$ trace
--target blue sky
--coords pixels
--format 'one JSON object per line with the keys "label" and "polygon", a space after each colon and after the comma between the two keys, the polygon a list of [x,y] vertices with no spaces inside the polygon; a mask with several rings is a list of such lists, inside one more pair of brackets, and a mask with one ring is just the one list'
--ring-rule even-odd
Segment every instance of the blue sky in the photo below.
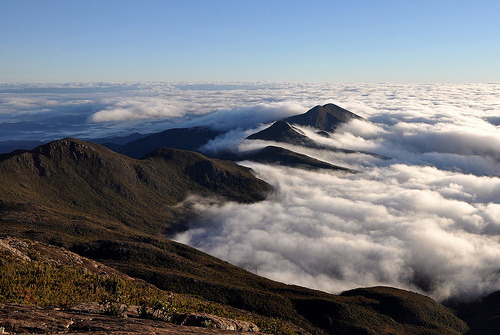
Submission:
{"label": "blue sky", "polygon": [[500,1],[355,1],[188,1],[41,1],[1,0],[0,5],[0,82],[175,81],[314,81],[343,82],[500,82]]}

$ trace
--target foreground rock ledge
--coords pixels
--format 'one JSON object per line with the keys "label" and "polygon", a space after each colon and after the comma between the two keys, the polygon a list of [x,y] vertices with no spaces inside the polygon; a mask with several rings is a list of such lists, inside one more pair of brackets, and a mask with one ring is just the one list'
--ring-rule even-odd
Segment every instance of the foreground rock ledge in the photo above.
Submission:
{"label": "foreground rock ledge", "polygon": [[[14,304],[0,304],[0,334],[51,334],[55,333],[64,334],[80,334],[84,333],[99,334],[199,334],[234,334],[236,329],[243,333],[248,333],[240,329],[248,329],[249,323],[241,321],[222,318],[204,314],[187,314],[178,316],[178,320],[183,320],[182,325],[176,325],[165,321],[142,319],[132,315],[128,317],[110,316],[95,312],[87,306],[80,308],[73,308],[69,311],[54,309],[44,309],[34,306]],[[229,325],[233,330],[226,330],[208,327],[204,328],[197,326],[196,320],[200,321],[206,325]]]}

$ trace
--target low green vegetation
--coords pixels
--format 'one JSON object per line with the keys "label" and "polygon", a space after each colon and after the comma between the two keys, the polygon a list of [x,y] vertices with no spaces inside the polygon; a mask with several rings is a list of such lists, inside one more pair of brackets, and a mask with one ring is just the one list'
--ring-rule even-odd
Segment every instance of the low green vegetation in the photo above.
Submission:
{"label": "low green vegetation", "polygon": [[98,303],[103,314],[119,316],[124,314],[128,308],[138,308],[139,317],[155,319],[169,320],[169,316],[175,313],[205,313],[228,318],[238,319],[251,322],[257,325],[262,332],[274,334],[290,334],[295,333],[282,320],[263,317],[256,314],[249,313],[191,296],[162,291],[153,286],[143,282],[108,274],[102,275],[89,271],[84,268],[73,268],[63,264],[55,264],[37,260],[40,256],[36,253],[29,254],[32,261],[19,261],[7,252],[0,252],[0,302],[36,305],[42,307],[50,307],[69,308],[78,304],[91,302]]}

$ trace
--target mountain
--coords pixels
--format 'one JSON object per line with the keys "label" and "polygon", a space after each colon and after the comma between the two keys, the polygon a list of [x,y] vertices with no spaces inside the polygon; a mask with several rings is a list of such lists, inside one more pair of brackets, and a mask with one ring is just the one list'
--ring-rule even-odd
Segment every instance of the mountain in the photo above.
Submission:
{"label": "mountain", "polygon": [[345,123],[353,119],[362,119],[361,117],[353,113],[334,104],[329,103],[322,106],[318,105],[306,112],[306,113],[286,118],[283,121],[293,124],[312,127],[326,131],[334,131],[340,124]]}
{"label": "mountain", "polygon": [[122,145],[135,140],[148,136],[148,135],[136,132],[125,136],[115,136],[100,138],[88,139],[85,141],[93,142],[101,145],[105,143]]}
{"label": "mountain", "polygon": [[[294,127],[287,122],[283,121],[277,121],[271,125],[271,126],[249,136],[245,139],[256,140],[261,140],[285,143],[300,146],[319,149],[327,149],[331,151],[346,153],[359,153],[359,151],[341,149],[330,146],[323,145],[307,137],[301,130]],[[324,137],[329,137],[327,131],[319,134]]]}
{"label": "mountain", "polygon": [[260,131],[247,137],[247,139],[256,140],[262,140],[287,143],[300,146],[318,146],[315,142],[307,137],[301,130],[297,129],[292,126],[287,122],[283,121],[275,121],[271,126]]}
{"label": "mountain", "polygon": [[496,291],[484,296],[475,298],[475,299],[464,301],[446,301],[442,303],[457,311],[457,315],[467,322],[468,326],[472,329],[466,334],[471,335],[496,334],[500,333],[500,291]]}
{"label": "mountain", "polygon": [[361,153],[387,159],[378,155],[359,151],[342,149],[331,146],[324,145],[313,140],[307,136],[299,129],[292,125],[297,124],[304,126],[314,127],[320,130],[315,133],[326,138],[330,137],[329,131],[333,131],[337,126],[354,118],[363,119],[353,113],[333,104],[327,104],[323,106],[316,106],[305,113],[300,115],[289,117],[285,119],[274,122],[271,126],[249,136],[245,139],[256,140],[261,140],[285,143],[300,146],[319,149],[327,149],[331,151],[339,152],[348,154],[355,153]]}
{"label": "mountain", "polygon": [[[207,158],[197,153],[165,148],[158,149],[140,160],[129,158],[96,144],[68,138],[41,146],[31,151],[19,151],[3,156],[0,161],[0,235],[29,239],[60,246],[133,277],[141,279],[161,289],[204,299],[222,306],[220,310],[236,308],[248,311],[243,313],[270,318],[296,329],[301,328],[311,333],[360,334],[390,333],[395,334],[463,334],[467,329],[465,323],[453,315],[451,311],[427,297],[407,291],[381,287],[355,291],[337,295],[280,283],[263,278],[185,245],[169,240],[167,234],[182,228],[182,221],[190,218],[189,201],[183,202],[189,195],[197,196],[205,202],[212,198],[249,202],[261,200],[270,190],[270,186],[252,175],[250,170],[229,162]],[[90,280],[83,270],[68,277],[69,270],[53,264],[48,267],[35,266],[41,278],[61,278],[50,282],[56,285],[53,292],[67,292],[61,289],[73,285],[66,280],[63,288],[58,288],[64,278],[72,278],[76,284],[80,280]],[[128,291],[126,284],[114,284],[106,287],[119,297]],[[31,275],[30,263],[22,263],[20,278]],[[39,288],[33,286],[34,292],[44,292],[51,287],[46,285],[48,279],[40,281]],[[276,334],[291,333],[271,324],[268,330]],[[7,266],[3,274],[13,271],[9,262],[1,261],[0,266]],[[103,283],[97,279],[96,284],[82,284],[79,289]],[[31,285],[36,285],[38,276],[34,276]],[[47,294],[48,302],[53,295]],[[8,281],[7,288],[14,284]]]}
{"label": "mountain", "polygon": [[219,153],[218,158],[236,161],[242,161],[246,160],[258,162],[305,169],[323,169],[336,170],[353,173],[357,171],[334,165],[290,150],[275,146],[267,146],[260,149],[244,152],[239,152],[235,153],[231,152],[227,152]]}
{"label": "mountain", "polygon": [[[275,122],[269,127],[247,137],[251,140],[265,140],[319,149],[328,149],[332,151],[344,153],[358,153],[358,151],[342,149],[323,145],[307,137],[301,130],[294,127],[292,123],[324,129],[319,132],[320,136],[328,137],[329,133],[325,129],[332,130],[342,122],[346,122],[351,119],[360,117],[333,104],[328,104],[323,106],[316,106],[304,114],[287,118]],[[188,128],[176,128],[142,137],[141,134],[133,134],[128,137],[121,137],[105,139],[95,139],[94,142],[99,143],[116,152],[135,158],[141,158],[157,148],[168,147],[200,152],[201,147],[210,141],[225,133],[208,127],[199,126]],[[284,155],[291,155],[281,152],[279,159],[273,159],[275,163],[300,167],[317,165],[318,162],[312,163],[312,158],[303,156],[300,160],[310,162],[305,164],[297,163],[297,155],[291,160],[283,160]],[[206,153],[213,157],[224,157],[224,159],[234,160],[251,159],[247,154],[235,155],[225,153]],[[270,152],[263,152],[258,155],[252,154],[252,160],[263,161],[263,155],[266,155],[265,162],[271,162]],[[141,137],[125,143],[127,138]]]}
{"label": "mountain", "polygon": [[29,141],[17,140],[9,140],[5,141],[0,141],[0,154],[10,153],[11,152],[15,150],[31,150],[38,146],[42,145],[43,143],[42,141],[36,140]]}
{"label": "mountain", "polygon": [[85,228],[85,234],[100,237],[103,227],[95,227],[103,220],[107,222],[103,226],[113,231],[127,227],[155,233],[174,228],[175,205],[191,194],[208,197],[220,197],[235,201],[248,202],[262,200],[271,189],[269,185],[253,176],[250,169],[239,166],[235,163],[209,159],[199,153],[165,148],[159,149],[149,154],[147,158],[140,160],[130,158],[93,143],[69,138],[51,142],[28,152],[19,151],[2,156],[0,163],[0,203],[31,208],[40,217],[43,213],[48,221],[60,221],[60,225],[67,226],[69,235],[78,227],[78,222],[88,217],[92,223],[92,229]]}
{"label": "mountain", "polygon": [[[386,157],[368,152],[336,148],[337,147],[323,145],[307,137],[303,132],[287,122],[283,121],[277,121],[270,126],[249,136],[245,139],[254,140],[262,140],[289,144],[317,149],[324,149],[335,152],[348,154],[359,153],[376,157],[382,159],[389,159]],[[318,161],[306,155],[296,153],[286,149],[282,149],[279,153],[276,146],[269,146],[266,150],[262,151],[257,150],[250,153],[241,152],[236,154],[220,153],[214,156],[221,158],[235,161],[250,160],[260,162],[272,163],[289,166],[307,168],[307,167],[318,168]],[[330,137],[329,133],[325,131],[318,131],[317,134],[324,137]],[[334,165],[330,165],[330,167],[324,166],[320,168],[330,168]],[[272,153],[278,154],[273,158]],[[330,163],[323,162],[325,165]]]}
{"label": "mountain", "polygon": [[205,127],[193,127],[189,128],[179,128],[169,129],[159,133],[155,133],[126,143],[121,145],[114,143],[103,143],[103,145],[114,151],[118,152],[133,158],[141,158],[152,151],[162,147],[169,147],[179,149],[196,151],[210,140],[211,140],[223,134],[224,132]]}

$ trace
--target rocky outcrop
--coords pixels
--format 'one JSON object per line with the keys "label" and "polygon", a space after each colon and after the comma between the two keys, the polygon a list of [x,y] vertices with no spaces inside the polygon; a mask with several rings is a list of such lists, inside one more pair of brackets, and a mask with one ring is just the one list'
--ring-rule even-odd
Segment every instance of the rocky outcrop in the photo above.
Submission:
{"label": "rocky outcrop", "polygon": [[173,324],[185,326],[206,327],[243,332],[258,332],[259,328],[254,324],[249,322],[219,317],[207,314],[199,314],[185,313],[183,314],[177,314],[173,315],[171,321]]}
{"label": "rocky outcrop", "polygon": [[[160,320],[143,319],[130,314],[126,317],[105,315],[87,307],[82,309],[74,308],[70,310],[50,309],[43,309],[35,306],[12,304],[0,304],[0,334],[25,334],[29,333],[46,334],[118,334],[122,335],[135,334],[198,334],[202,335],[209,334],[234,334],[235,330],[245,332],[251,328],[251,324],[242,321],[238,321],[206,315],[189,314],[181,325],[175,324]],[[254,332],[259,330],[254,327]]]}

